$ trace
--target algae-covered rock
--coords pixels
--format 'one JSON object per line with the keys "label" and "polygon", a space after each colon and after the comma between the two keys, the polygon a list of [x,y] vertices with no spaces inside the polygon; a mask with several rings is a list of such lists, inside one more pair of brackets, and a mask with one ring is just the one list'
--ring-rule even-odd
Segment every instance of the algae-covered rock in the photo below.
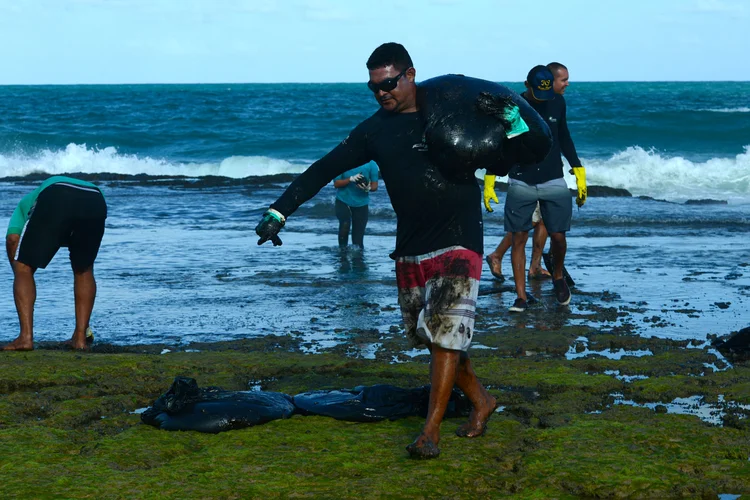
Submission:
{"label": "algae-covered rock", "polygon": [[[421,416],[365,424],[299,414],[228,433],[166,432],[142,423],[135,411],[154,402],[178,373],[227,390],[244,391],[250,382],[266,391],[296,394],[311,390],[388,384],[399,387],[416,387],[429,382],[428,356],[399,356],[405,347],[398,336],[386,337],[375,360],[357,359],[335,352],[308,354],[292,350],[280,337],[201,345],[200,352],[184,352],[185,346],[175,346],[167,356],[134,347],[126,353],[78,353],[42,348],[26,353],[0,353],[0,458],[2,498],[286,498],[304,496],[322,498],[716,498],[719,494],[750,495],[750,414],[750,364],[741,361],[724,368],[712,347],[687,347],[678,343],[580,327],[543,330],[488,328],[484,343],[498,348],[472,351],[478,377],[505,408],[491,417],[486,435],[476,440],[457,437],[454,432],[467,418],[446,418],[441,427],[441,458],[430,462],[410,461],[403,447],[419,434],[425,421]],[[676,397],[697,396],[724,412],[723,425],[711,424],[694,415],[660,414],[644,405],[669,404]],[[566,349],[585,334],[589,350],[650,350],[654,355],[613,359],[595,356],[567,360]],[[615,404],[615,399],[633,400],[638,406]],[[519,347],[539,354],[516,354]],[[551,350],[543,349],[550,340],[556,344]],[[637,374],[648,379],[622,378]]]}

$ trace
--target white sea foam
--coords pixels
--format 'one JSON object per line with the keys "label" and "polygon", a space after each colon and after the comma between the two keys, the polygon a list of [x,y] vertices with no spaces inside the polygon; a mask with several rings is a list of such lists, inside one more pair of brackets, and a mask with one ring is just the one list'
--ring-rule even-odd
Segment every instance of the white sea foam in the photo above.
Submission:
{"label": "white sea foam", "polygon": [[297,164],[289,161],[262,156],[234,156],[226,158],[220,162],[192,163],[171,162],[166,160],[121,153],[114,147],[100,149],[90,148],[85,145],[69,144],[64,150],[58,151],[45,150],[33,155],[0,155],[0,177],[23,176],[33,173],[44,173],[52,175],[77,172],[92,174],[101,173],[163,175],[181,175],[198,177],[211,175],[237,178],[284,173],[296,173],[304,170],[308,164]]}
{"label": "white sea foam", "polygon": [[[733,158],[712,158],[704,162],[694,162],[681,157],[665,157],[654,151],[648,151],[635,145],[615,154],[606,161],[581,159],[586,167],[588,185],[599,185],[626,189],[635,196],[643,195],[673,201],[707,198],[725,200],[735,203],[750,203],[750,146],[744,146],[744,152]],[[575,188],[575,177],[566,171],[566,181],[571,188]]]}
{"label": "white sea foam", "polygon": [[739,107],[735,108],[710,108],[698,110],[701,111],[713,112],[724,113],[750,113],[750,107]]}
{"label": "white sea foam", "polygon": [[[665,157],[655,151],[634,146],[619,152],[605,160],[582,160],[587,169],[588,184],[628,189],[634,196],[642,195],[674,201],[699,198],[726,199],[732,203],[750,203],[750,146],[745,146],[745,151],[732,158],[713,158],[703,162],[691,161],[681,157]],[[34,173],[44,173],[52,175],[77,172],[96,173],[203,176],[213,175],[235,178],[286,173],[300,173],[310,165],[310,160],[294,159],[288,160],[259,156],[231,156],[219,162],[187,163],[121,153],[114,147],[99,149],[71,143],[63,151],[44,150],[33,155],[15,154],[0,154],[0,177],[22,176]],[[565,178],[570,188],[575,188],[575,178],[566,170]]]}

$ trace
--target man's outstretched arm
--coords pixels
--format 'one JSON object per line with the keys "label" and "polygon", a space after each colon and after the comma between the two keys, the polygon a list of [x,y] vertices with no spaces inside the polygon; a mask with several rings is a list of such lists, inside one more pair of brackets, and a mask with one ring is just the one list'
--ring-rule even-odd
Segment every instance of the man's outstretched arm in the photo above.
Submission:
{"label": "man's outstretched arm", "polygon": [[360,166],[370,161],[367,145],[366,135],[361,124],[350,135],[335,148],[297,177],[278,199],[270,207],[263,215],[263,218],[256,228],[260,244],[270,240],[276,246],[283,244],[277,235],[286,223],[286,218],[299,208],[299,206],[313,197],[334,178],[346,171]]}

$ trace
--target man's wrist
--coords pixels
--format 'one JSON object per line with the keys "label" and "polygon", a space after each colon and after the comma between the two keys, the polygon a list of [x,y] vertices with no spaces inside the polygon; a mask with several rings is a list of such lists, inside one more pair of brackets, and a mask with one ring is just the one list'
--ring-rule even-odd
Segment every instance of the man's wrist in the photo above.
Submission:
{"label": "man's wrist", "polygon": [[269,208],[266,212],[266,214],[270,215],[278,221],[283,225],[285,224],[285,216],[278,211],[272,208]]}

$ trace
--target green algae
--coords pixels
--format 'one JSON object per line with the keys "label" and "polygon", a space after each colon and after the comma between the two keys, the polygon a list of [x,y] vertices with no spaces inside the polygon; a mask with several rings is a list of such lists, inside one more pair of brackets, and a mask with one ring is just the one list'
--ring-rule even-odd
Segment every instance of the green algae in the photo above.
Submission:
{"label": "green algae", "polygon": [[[186,432],[166,432],[141,424],[135,409],[145,407],[167,389],[175,375],[194,377],[201,386],[215,385],[230,390],[246,390],[249,384],[290,394],[316,389],[330,389],[385,383],[411,388],[428,382],[427,356],[419,356],[406,363],[385,363],[401,356],[387,346],[404,347],[400,339],[387,339],[375,360],[354,359],[333,348],[322,354],[302,355],[293,336],[194,346],[202,352],[172,352],[160,356],[161,348],[130,346],[127,351],[99,345],[96,352],[80,354],[54,350],[0,354],[0,473],[4,498],[148,498],[161,497],[192,498],[314,497],[337,498],[443,498],[476,497],[551,498],[604,497],[716,498],[719,493],[750,494],[750,428],[742,413],[733,414],[733,426],[712,426],[693,416],[657,413],[645,408],[612,405],[612,394],[619,393],[640,402],[669,402],[675,397],[701,395],[713,403],[721,396],[727,401],[750,404],[750,364],[715,372],[703,365],[717,360],[708,350],[684,348],[684,343],[598,334],[582,327],[536,332],[514,329],[493,329],[476,342],[497,348],[471,351],[478,374],[505,408],[493,416],[485,437],[469,440],[452,435],[462,420],[444,421],[440,459],[426,462],[408,460],[404,447],[419,433],[423,420],[416,418],[364,424],[301,416],[215,435]],[[596,356],[567,361],[564,355],[578,336],[588,336],[590,349],[649,349],[655,355],[612,360]],[[627,383],[603,372],[610,370],[650,377]]]}

